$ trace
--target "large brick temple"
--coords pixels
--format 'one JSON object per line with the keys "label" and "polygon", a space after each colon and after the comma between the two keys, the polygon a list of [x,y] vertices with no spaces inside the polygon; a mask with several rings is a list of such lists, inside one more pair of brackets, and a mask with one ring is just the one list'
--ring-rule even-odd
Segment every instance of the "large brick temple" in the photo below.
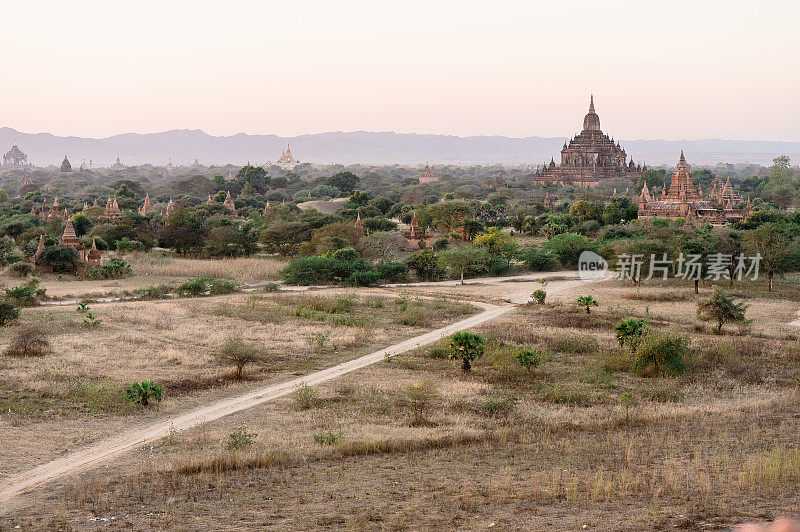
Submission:
{"label": "large brick temple", "polygon": [[555,184],[585,187],[594,187],[602,181],[615,178],[626,178],[633,181],[639,178],[645,169],[643,165],[634,163],[632,159],[628,162],[625,150],[616,142],[601,131],[599,116],[595,113],[593,95],[590,99],[589,111],[585,116],[581,133],[571,139],[569,144],[565,143],[561,151],[561,162],[558,166],[553,160],[535,175],[535,183],[540,185]]}

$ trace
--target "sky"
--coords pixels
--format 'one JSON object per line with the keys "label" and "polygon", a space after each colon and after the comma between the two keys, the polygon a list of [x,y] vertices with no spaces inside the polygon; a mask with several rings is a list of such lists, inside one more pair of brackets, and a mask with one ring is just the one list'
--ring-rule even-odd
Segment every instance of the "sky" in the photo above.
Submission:
{"label": "sky", "polygon": [[446,134],[567,137],[579,131],[592,93],[603,130],[618,139],[686,139],[709,138],[800,141],[800,39],[796,27],[800,17],[800,1],[633,1],[483,1],[227,0],[29,1],[4,4],[0,39],[3,49],[0,125],[23,131],[92,137],[196,128],[218,136],[244,133],[288,136],[333,131],[386,131]]}

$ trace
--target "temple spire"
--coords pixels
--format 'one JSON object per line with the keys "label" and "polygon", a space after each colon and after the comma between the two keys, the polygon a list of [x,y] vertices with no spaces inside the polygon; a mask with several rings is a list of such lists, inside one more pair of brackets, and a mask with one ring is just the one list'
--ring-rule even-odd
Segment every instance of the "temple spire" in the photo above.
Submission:
{"label": "temple spire", "polygon": [[593,95],[594,94],[590,95],[590,100],[589,113],[595,113],[594,105],[593,100]]}

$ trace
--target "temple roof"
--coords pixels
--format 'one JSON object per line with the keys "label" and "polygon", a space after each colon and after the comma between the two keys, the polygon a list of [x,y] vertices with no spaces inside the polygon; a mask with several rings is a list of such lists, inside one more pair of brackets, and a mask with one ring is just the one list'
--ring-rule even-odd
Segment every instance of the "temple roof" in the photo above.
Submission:
{"label": "temple roof", "polygon": [[589,111],[585,116],[583,126],[583,131],[601,131],[599,117],[596,113],[594,108],[593,99],[593,94],[590,98],[590,102]]}

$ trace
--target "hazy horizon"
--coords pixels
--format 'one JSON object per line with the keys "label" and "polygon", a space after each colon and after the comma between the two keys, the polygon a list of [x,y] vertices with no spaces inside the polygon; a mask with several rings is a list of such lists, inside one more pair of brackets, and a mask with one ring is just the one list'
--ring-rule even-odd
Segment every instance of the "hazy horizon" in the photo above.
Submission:
{"label": "hazy horizon", "polygon": [[793,67],[800,52],[793,25],[800,17],[800,4],[788,1],[769,1],[770,8],[745,2],[675,2],[668,4],[573,2],[567,5],[502,2],[489,6],[478,2],[395,3],[350,0],[336,3],[308,0],[292,3],[237,1],[225,3],[148,0],[131,5],[93,1],[66,3],[48,0],[9,4],[3,12],[8,24],[0,38],[6,47],[6,80],[0,92],[8,104],[0,124],[20,131],[103,139],[118,134],[198,129],[215,136],[271,134],[287,137],[338,131],[364,131],[452,135],[457,136],[568,137],[579,130],[592,93],[603,130],[618,139],[715,139],[799,141],[800,101],[794,91],[800,84],[800,71]]}

